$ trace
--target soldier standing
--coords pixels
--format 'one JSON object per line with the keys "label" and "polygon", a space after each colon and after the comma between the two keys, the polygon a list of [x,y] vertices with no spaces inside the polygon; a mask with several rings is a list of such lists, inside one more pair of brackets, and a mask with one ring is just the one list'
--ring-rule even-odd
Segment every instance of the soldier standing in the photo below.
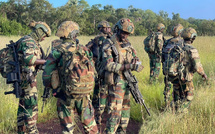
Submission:
{"label": "soldier standing", "polygon": [[108,86],[109,96],[108,101],[109,107],[108,105],[109,111],[110,116],[107,121],[105,130],[107,134],[111,133],[112,134],[117,132],[122,133],[126,133],[126,129],[129,121],[130,115],[130,92],[127,86],[127,83],[122,73],[125,70],[141,71],[144,67],[142,65],[138,64],[138,59],[136,53],[134,49],[131,45],[127,38],[130,34],[134,33],[134,27],[133,23],[130,19],[126,18],[122,18],[116,23],[115,28],[116,33],[109,39],[105,40],[103,48],[103,59],[105,62],[105,70],[104,68],[105,76],[105,82]]}
{"label": "soldier standing", "polygon": [[42,58],[45,56],[41,46],[40,46],[39,42],[43,41],[45,37],[49,37],[51,34],[51,30],[49,26],[44,22],[40,22],[31,21],[29,25],[32,29],[32,32],[28,35],[25,36],[18,40],[18,48],[17,48],[20,60],[21,70],[22,68],[21,77],[21,85],[22,93],[20,98],[19,101],[18,111],[17,116],[18,132],[20,134],[28,133],[31,134],[39,133],[37,129],[36,124],[38,116],[38,98],[36,77],[39,66],[44,64],[47,61]]}
{"label": "soldier standing", "polygon": [[155,47],[154,52],[152,52],[148,53],[148,54],[150,61],[150,83],[158,81],[157,80],[160,72],[161,62],[162,48],[165,41],[163,34],[164,28],[165,30],[165,25],[161,23],[160,22],[157,26],[157,32],[155,32]]}
{"label": "soldier standing", "polygon": [[110,24],[106,21],[101,21],[98,25],[98,30],[100,31],[98,35],[86,45],[92,52],[93,54],[93,58],[95,63],[95,67],[98,74],[98,78],[97,76],[95,80],[95,85],[94,89],[93,98],[92,102],[95,109],[95,119],[97,123],[97,124],[101,125],[101,116],[103,113],[106,106],[107,100],[107,87],[104,83],[103,77],[100,75],[102,75],[100,71],[102,70],[100,65],[102,61],[101,56],[101,50],[103,46],[104,45],[102,45],[105,39],[110,38],[111,34],[111,29]]}
{"label": "soldier standing", "polygon": [[[165,42],[163,47],[162,50],[162,61],[163,65],[166,59],[167,61],[166,52],[169,51],[165,49],[169,49],[169,48],[165,46],[169,45],[167,46],[172,45],[178,44],[176,45],[182,45],[183,47],[183,42],[184,42],[182,38],[181,39],[181,34],[184,28],[181,24],[176,24],[178,25],[173,26],[171,30],[171,34],[173,37],[169,39]],[[166,107],[167,106],[169,106],[170,102],[170,97],[171,83],[168,79],[168,75],[164,73],[164,72],[163,70],[164,78],[164,82],[165,86],[163,94],[164,94],[164,99]]]}
{"label": "soldier standing", "polygon": [[180,112],[187,112],[194,95],[193,75],[196,72],[200,75],[206,80],[207,79],[207,75],[205,73],[201,63],[200,64],[200,59],[199,54],[196,48],[191,45],[197,36],[197,33],[195,29],[191,28],[186,28],[182,33],[181,37],[182,36],[184,40],[184,44],[185,56],[183,63],[185,67],[183,74],[183,78],[181,79],[177,79],[172,82],[173,84],[173,96],[176,110]]}
{"label": "soldier standing", "polygon": [[94,109],[90,98],[90,94],[92,93],[94,86],[94,70],[95,72],[94,66],[90,52],[88,48],[83,46],[84,45],[77,44],[76,39],[77,35],[79,32],[79,28],[78,24],[72,21],[64,21],[58,28],[56,35],[61,38],[62,42],[59,46],[59,43],[54,49],[53,47],[52,53],[49,54],[43,74],[43,82],[44,86],[53,89],[53,95],[58,98],[57,105],[57,109],[58,115],[62,129],[62,133],[73,133],[75,127],[78,127],[74,119],[74,113],[77,112],[80,118],[86,133],[98,133],[98,129],[94,117]]}

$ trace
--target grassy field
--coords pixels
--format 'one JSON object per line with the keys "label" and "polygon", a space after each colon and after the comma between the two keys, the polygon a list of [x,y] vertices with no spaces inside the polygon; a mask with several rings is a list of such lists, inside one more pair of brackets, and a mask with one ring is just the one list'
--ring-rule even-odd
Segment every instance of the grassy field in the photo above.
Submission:
{"label": "grassy field", "polygon": [[[209,79],[207,82],[204,82],[198,74],[194,74],[195,96],[193,101],[188,114],[175,114],[169,111],[164,112],[163,89],[164,89],[163,78],[162,72],[161,74],[160,72],[159,81],[157,84],[151,85],[148,83],[149,77],[149,60],[147,55],[145,51],[144,52],[143,39],[146,37],[128,37],[131,43],[137,51],[139,57],[145,67],[143,71],[135,74],[138,79],[139,83],[139,87],[143,95],[145,102],[150,109],[152,115],[149,117],[143,108],[144,115],[143,113],[144,120],[142,120],[141,107],[135,103],[133,99],[131,105],[131,118],[143,123],[139,133],[152,134],[165,134],[169,133],[174,134],[182,134],[186,133],[193,134],[211,134],[215,133],[215,90],[215,59],[214,61],[215,53],[215,48],[214,44],[215,40],[215,37],[197,37],[197,38],[193,45],[199,50],[200,55],[202,64]],[[13,132],[16,128],[16,116],[18,100],[14,95],[4,95],[4,90],[11,90],[11,87],[5,84],[5,80],[0,77],[0,97],[1,95],[0,104],[0,133],[9,133]],[[56,109],[55,104],[56,100],[53,98],[49,100],[47,104],[44,108],[44,112],[41,114],[42,101],[41,96],[43,92],[43,89],[41,77],[41,71],[38,76],[39,102],[39,118],[38,122],[42,122],[54,117],[56,117]],[[4,47],[11,39],[15,41],[21,37],[8,37],[0,36],[0,48]],[[57,37],[50,37],[41,43],[41,44],[45,50],[50,44],[52,40],[57,39]],[[78,38],[80,39],[80,44],[86,44],[92,37],[86,36],[82,36]]]}

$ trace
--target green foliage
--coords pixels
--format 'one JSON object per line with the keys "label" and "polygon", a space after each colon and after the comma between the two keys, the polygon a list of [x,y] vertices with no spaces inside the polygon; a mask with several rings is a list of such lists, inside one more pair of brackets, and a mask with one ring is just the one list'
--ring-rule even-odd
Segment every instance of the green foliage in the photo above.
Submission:
{"label": "green foliage", "polygon": [[[204,35],[215,36],[215,20],[206,20],[200,19],[190,18],[186,20],[181,18],[179,13],[172,13],[172,18],[169,18],[168,13],[162,10],[157,14],[151,10],[144,10],[136,8],[130,5],[127,9],[121,8],[116,9],[111,5],[107,5],[103,6],[100,4],[95,4],[90,7],[88,3],[84,0],[70,0],[63,6],[55,8],[46,0],[28,0],[30,1],[22,0],[8,0],[8,2],[0,2],[0,14],[5,17],[8,18],[8,22],[6,24],[0,25],[4,30],[4,32],[0,29],[1,34],[6,35],[15,35],[22,34],[27,32],[25,27],[31,20],[40,21],[45,21],[51,28],[54,34],[55,33],[59,24],[66,20],[72,20],[77,22],[80,26],[81,30],[80,35],[95,35],[97,32],[96,27],[99,22],[103,20],[108,20],[112,27],[119,19],[127,17],[133,21],[135,25],[135,35],[147,35],[148,32],[155,29],[156,24],[160,23],[164,23],[166,27],[165,34],[170,35],[170,30],[173,25],[180,23],[185,27],[191,26],[196,29],[199,35]],[[18,31],[16,32],[10,30],[9,25],[13,25],[15,22],[19,22],[16,24]],[[21,24],[23,28],[20,28],[19,24]]]}

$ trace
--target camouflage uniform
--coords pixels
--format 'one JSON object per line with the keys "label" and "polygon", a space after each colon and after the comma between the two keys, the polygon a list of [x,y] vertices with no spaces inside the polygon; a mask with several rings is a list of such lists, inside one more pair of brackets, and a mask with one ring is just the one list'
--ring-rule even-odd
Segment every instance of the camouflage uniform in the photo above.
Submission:
{"label": "camouflage uniform", "polygon": [[161,23],[159,23],[157,28],[158,30],[159,31],[155,33],[156,37],[155,38],[155,52],[149,53],[148,54],[150,61],[150,82],[156,82],[158,78],[160,71],[161,64],[161,60],[162,48],[165,41],[163,34],[161,31],[162,30],[166,27]]}
{"label": "camouflage uniform", "polygon": [[[106,106],[108,93],[107,86],[105,86],[104,82],[100,75],[102,74],[98,74],[98,78],[97,76],[95,80],[95,85],[94,90],[92,103],[95,109],[95,119],[97,123],[97,124],[101,124],[102,117],[101,119],[101,117],[103,113]],[[100,69],[99,66],[101,58],[101,50],[103,46],[104,45],[102,45],[105,39],[110,38],[111,34],[112,33],[107,33],[107,31],[105,31],[101,28],[110,28],[110,26],[108,22],[106,21],[101,21],[98,25],[98,30],[100,30],[100,32],[94,39],[89,42],[86,46],[87,47],[92,51],[93,55],[93,59],[95,63],[96,70],[98,73]]]}
{"label": "camouflage uniform", "polygon": [[[131,65],[132,59],[138,59],[136,55],[136,52],[127,39],[123,41],[119,41],[119,37],[116,32],[110,39],[107,39],[104,43],[103,52],[103,60],[106,61],[105,65],[105,82],[108,86],[109,96],[108,101],[108,105],[110,117],[109,117],[107,122],[106,123],[106,133],[126,133],[126,129],[129,121],[130,115],[130,92],[127,86],[127,83],[122,73],[123,70],[125,70],[127,65]],[[134,26],[130,19],[124,18],[120,20],[119,21],[116,25],[119,30],[124,31],[124,27],[125,27],[125,31],[129,31],[126,33],[133,33],[134,29]],[[113,47],[115,47],[119,55],[117,56],[115,55],[113,51]],[[122,27],[121,27],[117,25],[122,25]]]}
{"label": "camouflage uniform", "polygon": [[[176,24],[178,25],[173,26],[171,30],[171,34],[173,37],[167,40],[164,44],[162,50],[163,48],[162,53],[162,64],[164,61],[163,52],[165,48],[167,45],[168,44],[174,44],[183,43],[183,39],[181,38],[181,34],[183,30],[183,26],[180,24]],[[164,75],[164,82],[165,86],[163,94],[164,94],[164,99],[166,106],[169,106],[170,102],[170,92],[172,84],[171,83],[168,79],[168,75],[167,77],[164,73],[165,77]]]}
{"label": "camouflage uniform", "polygon": [[184,79],[180,80],[181,79],[177,79],[172,82],[173,84],[173,96],[175,104],[176,110],[179,112],[188,112],[188,109],[193,98],[194,94],[193,75],[196,72],[204,78],[207,79],[207,77],[205,73],[201,63],[200,64],[200,59],[199,54],[196,48],[195,48],[191,45],[191,41],[186,41],[186,35],[187,31],[191,30],[191,34],[193,31],[195,37],[197,36],[195,31],[191,28],[188,28],[183,31],[182,36],[185,40],[184,49],[186,50],[185,57],[183,63],[185,66]]}
{"label": "camouflage uniform", "polygon": [[[21,77],[21,88],[23,91],[19,100],[19,103],[17,117],[18,129],[18,133],[22,134],[23,133],[33,133],[31,134],[39,133],[37,129],[36,124],[38,116],[38,99],[36,76],[38,70],[38,66],[35,65],[38,60],[42,59],[43,52],[41,47],[38,43],[39,40],[40,42],[40,38],[36,38],[38,39],[37,41],[33,38],[31,38],[35,36],[32,34],[25,36],[19,40],[18,41],[18,48],[19,59],[21,63],[21,70],[22,68]],[[45,36],[50,36],[51,31],[48,25],[42,22],[37,22],[35,28],[39,25],[46,26],[41,28],[40,26],[35,29],[49,30],[43,33],[49,32],[47,33],[50,34]]]}
{"label": "camouflage uniform", "polygon": [[[62,133],[73,133],[75,127],[78,127],[74,119],[74,113],[77,112],[80,118],[84,128],[85,132],[91,134],[98,133],[98,129],[94,117],[94,110],[90,98],[90,94],[93,89],[94,83],[93,73],[88,72],[86,75],[85,72],[87,72],[88,68],[83,69],[78,69],[75,64],[75,62],[82,59],[80,55],[75,57],[74,53],[72,57],[73,62],[70,64],[69,68],[73,66],[73,71],[69,70],[65,67],[65,61],[71,55],[65,55],[69,51],[71,52],[80,51],[81,55],[85,57],[85,56],[89,58],[92,62],[88,62],[93,68],[89,68],[94,70],[94,67],[92,60],[92,57],[90,57],[90,51],[85,47],[81,45],[76,43],[73,39],[73,35],[69,34],[75,34],[79,32],[79,27],[77,23],[70,21],[65,21],[60,25],[56,34],[59,38],[60,37],[65,34],[65,37],[60,45],[57,45],[49,55],[47,60],[45,69],[43,73],[43,83],[45,87],[53,88],[53,95],[58,98],[57,104],[57,108],[58,116],[59,117],[62,130]],[[92,76],[86,79],[92,79],[91,83],[87,82],[79,83],[79,85],[73,86],[74,82],[78,81],[78,78],[87,76]],[[76,70],[78,74],[80,70],[80,75],[77,75],[77,80],[67,78],[67,76],[74,75]],[[60,80],[60,84],[61,85],[56,85],[59,81],[53,80],[54,74],[56,70],[58,71],[57,75]],[[67,27],[66,31],[61,30],[65,27]],[[79,87],[84,87],[80,90]],[[72,37],[67,38],[71,35]]]}

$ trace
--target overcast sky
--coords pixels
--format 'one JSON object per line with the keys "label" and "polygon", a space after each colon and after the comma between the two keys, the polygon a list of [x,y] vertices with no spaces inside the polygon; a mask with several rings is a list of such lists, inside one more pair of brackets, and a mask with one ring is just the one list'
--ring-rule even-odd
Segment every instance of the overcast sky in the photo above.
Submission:
{"label": "overcast sky", "polygon": [[[158,14],[160,10],[166,11],[169,15],[170,19],[172,17],[172,13],[179,13],[181,18],[188,19],[186,18],[193,17],[197,19],[208,19],[212,20],[215,19],[215,0],[86,0],[90,6],[91,6],[95,4],[102,4],[102,6],[109,5],[113,5],[114,8],[123,8],[127,9],[131,4],[135,8],[139,8],[145,10],[149,9]],[[48,0],[53,6],[54,7],[62,6],[66,4],[68,0]],[[1,0],[4,1],[8,1],[6,0]]]}

